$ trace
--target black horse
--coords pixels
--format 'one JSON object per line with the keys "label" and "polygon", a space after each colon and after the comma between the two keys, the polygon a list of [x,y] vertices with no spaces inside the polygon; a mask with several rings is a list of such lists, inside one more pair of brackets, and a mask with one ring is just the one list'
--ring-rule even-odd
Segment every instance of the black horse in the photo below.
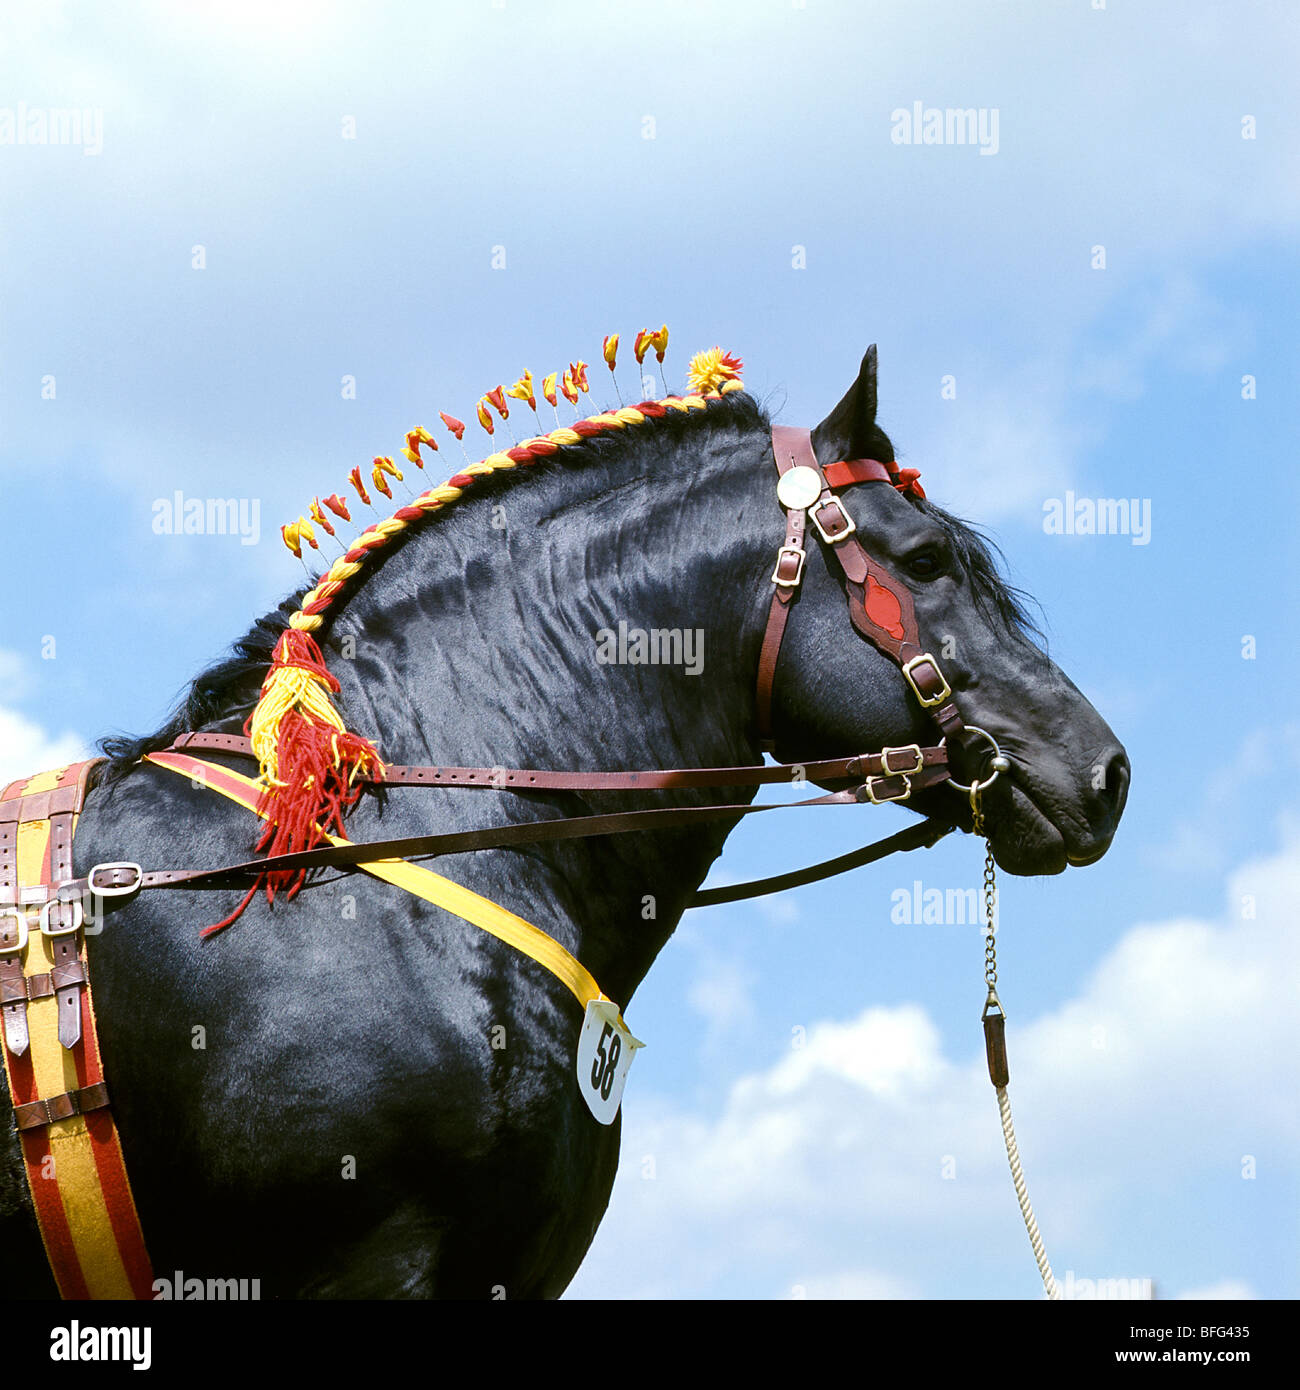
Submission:
{"label": "black horse", "polygon": [[[615,1179],[620,1127],[597,1124],[577,1093],[573,1062],[582,1013],[562,984],[524,955],[453,915],[362,874],[329,875],[271,908],[260,894],[236,924],[207,942],[198,933],[236,905],[237,890],[145,892],[117,907],[89,946],[100,1038],[127,1164],[156,1272],[260,1279],[263,1297],[555,1297],[567,1286],[594,1237]],[[319,633],[349,728],[374,739],[390,763],[591,769],[756,763],[755,676],[781,528],[769,420],[753,398],[736,391],[700,410],[584,442],[525,472],[487,481],[376,560]],[[1014,874],[1049,874],[1099,858],[1116,832],[1128,779],[1127,759],[1107,724],[1033,641],[1023,613],[976,533],[932,504],[871,481],[842,494],[866,548],[912,591],[922,640],[941,658],[964,718],[995,736],[1013,766],[984,797],[997,862]],[[574,953],[624,1010],[736,822],[471,853],[438,861],[437,869],[532,921]],[[149,868],[214,866],[245,860],[261,826],[245,809],[138,759],[188,729],[241,730],[294,601],[259,621],[226,661],[199,677],[173,721],[149,740],[113,740],[77,832],[76,867],[129,858]],[[778,757],[792,762],[933,739],[897,668],[849,627],[841,585],[815,543],[777,670],[773,705]],[[646,806],[707,804],[717,793],[591,794],[396,788],[363,797],[348,820],[354,841]],[[820,460],[894,457],[877,424],[874,348],[851,390],[812,436]],[[12,1276],[52,1294],[15,1139],[10,1136],[0,1229]],[[702,632],[703,667],[600,661],[597,634],[620,626]],[[965,798],[940,785],[908,805],[969,826]],[[212,757],[247,774],[246,759]]]}

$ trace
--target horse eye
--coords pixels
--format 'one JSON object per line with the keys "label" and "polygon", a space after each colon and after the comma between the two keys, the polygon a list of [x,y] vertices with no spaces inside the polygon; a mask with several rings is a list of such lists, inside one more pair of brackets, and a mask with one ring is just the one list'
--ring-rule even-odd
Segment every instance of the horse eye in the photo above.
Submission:
{"label": "horse eye", "polygon": [[943,557],[936,549],[928,548],[912,554],[904,562],[909,573],[919,579],[930,579],[938,577],[944,572],[945,566]]}

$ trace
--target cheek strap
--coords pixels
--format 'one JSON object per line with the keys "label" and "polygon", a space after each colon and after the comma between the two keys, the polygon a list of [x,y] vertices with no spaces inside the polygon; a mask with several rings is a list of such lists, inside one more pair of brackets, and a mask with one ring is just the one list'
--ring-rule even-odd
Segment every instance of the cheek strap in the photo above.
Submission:
{"label": "cheek strap", "polygon": [[[855,523],[832,488],[862,481],[889,481],[901,491],[919,491],[918,470],[898,471],[895,466],[868,459],[834,463],[822,469],[816,458],[809,430],[776,425],[773,429],[773,451],[778,474],[778,495],[787,517],[786,534],[771,580],[773,588],[759,662],[756,696],[759,739],[764,751],[773,752],[772,694],[776,668],[786,625],[805,570],[805,515],[844,575],[850,621],[858,632],[899,666],[916,700],[934,720],[945,738],[959,738],[965,730],[950,688],[935,658],[921,647],[911,591],[868,555],[857,538]],[[808,490],[780,481],[795,469],[808,470]]]}

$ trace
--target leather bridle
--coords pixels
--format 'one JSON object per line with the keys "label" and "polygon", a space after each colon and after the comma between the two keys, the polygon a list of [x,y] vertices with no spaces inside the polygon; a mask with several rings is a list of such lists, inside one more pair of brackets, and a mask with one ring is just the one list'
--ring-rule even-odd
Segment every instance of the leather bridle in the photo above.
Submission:
{"label": "leather bridle", "polygon": [[[771,718],[772,686],[787,619],[802,580],[807,558],[804,543],[807,518],[843,574],[850,618],[857,631],[899,666],[914,696],[938,727],[942,739],[960,740],[965,727],[936,659],[921,648],[911,593],[870,557],[857,538],[856,527],[815,456],[809,430],[778,426],[773,428],[773,446],[778,472],[778,498],[787,513],[787,531],[772,577],[773,593],[760,657],[757,690],[759,732],[766,752],[772,749]],[[863,459],[833,464],[835,487],[879,479],[903,490],[916,484],[903,481],[896,464]],[[911,772],[920,774],[924,758],[915,744],[903,749],[885,749],[883,753],[917,751],[917,763]],[[907,799],[910,784],[900,795],[868,796],[871,801]],[[894,775],[905,779],[909,771],[905,767]]]}
{"label": "leather bridle", "polygon": [[[974,787],[986,788],[1006,765],[991,737],[963,721],[936,658],[921,647],[911,593],[865,551],[835,488],[875,479],[921,494],[915,472],[869,458],[819,466],[808,430],[778,426],[772,432],[780,502],[786,514],[786,531],[771,578],[772,593],[757,675],[758,726],[764,751],[772,750],[772,690],[783,637],[805,571],[808,522],[842,572],[851,622],[858,632],[899,666],[908,687],[941,734],[938,744],[886,747],[878,752],[790,765],[584,772],[500,768],[385,765],[383,776],[364,779],[385,786],[456,786],[531,791],[663,790],[787,783],[797,778],[825,784],[861,778],[856,787],[793,803],[669,807],[500,825],[484,829],[325,846],[213,868],[144,871],[134,863],[103,864],[61,886],[69,897],[79,891],[119,897],[146,888],[243,886],[270,873],[300,882],[305,871],[322,868],[350,869],[361,863],[396,857],[416,859],[485,849],[688,825],[793,807],[907,801],[914,792],[948,781],[964,793],[972,790],[952,780],[947,747],[974,734],[987,738],[995,755],[992,775]],[[704,906],[772,893],[841,873],[897,851],[931,845],[955,827],[932,818],[850,854],[787,874],[695,894],[688,906]],[[168,751],[145,756],[159,762],[193,749],[252,757],[247,736],[193,731],[178,738]]]}

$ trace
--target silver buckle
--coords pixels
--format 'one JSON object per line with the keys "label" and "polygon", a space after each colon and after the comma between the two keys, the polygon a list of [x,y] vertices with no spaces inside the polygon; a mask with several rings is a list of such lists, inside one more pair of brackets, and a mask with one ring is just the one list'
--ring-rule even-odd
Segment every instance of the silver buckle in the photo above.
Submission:
{"label": "silver buckle", "polygon": [[[781,547],[778,553],[777,562],[772,575],[771,582],[775,585],[786,588],[797,588],[801,582],[807,557],[806,551],[800,546],[792,544],[786,544]],[[781,560],[788,554],[796,557],[797,563],[794,577],[789,579],[780,577]]]}
{"label": "silver buckle", "polygon": [[[819,502],[808,508],[808,516],[824,542],[833,546],[842,542],[856,530],[856,526],[839,498],[833,494],[825,503]],[[829,535],[819,520],[817,513],[819,509],[824,509],[834,507],[845,521],[845,529],[834,535]]]}
{"label": "silver buckle", "polygon": [[16,944],[7,946],[0,945],[0,956],[20,952],[27,946],[29,933],[26,913],[23,907],[10,904],[0,906],[0,921],[6,916],[12,915],[17,921],[18,940]]}
{"label": "silver buckle", "polygon": [[[924,707],[928,708],[937,706],[945,702],[951,695],[951,690],[936,660],[927,652],[923,652],[903,665],[902,672],[918,701]],[[927,697],[920,690],[912,674],[912,668],[926,661],[930,664],[942,683],[943,689],[936,695]]]}
{"label": "silver buckle", "polygon": [[[53,938],[70,934],[80,929],[84,921],[84,905],[80,897],[65,901],[52,897],[42,906],[40,916],[40,930],[45,936]],[[65,906],[71,908],[72,921],[70,926],[54,927],[49,923],[52,909]]]}
{"label": "silver buckle", "polygon": [[[100,897],[126,896],[138,890],[142,882],[143,872],[140,865],[132,861],[108,861],[94,866],[87,875],[87,882],[92,893]],[[134,881],[126,885],[113,885],[106,887],[96,885],[95,878],[99,872],[113,870],[131,870],[134,874]]]}

